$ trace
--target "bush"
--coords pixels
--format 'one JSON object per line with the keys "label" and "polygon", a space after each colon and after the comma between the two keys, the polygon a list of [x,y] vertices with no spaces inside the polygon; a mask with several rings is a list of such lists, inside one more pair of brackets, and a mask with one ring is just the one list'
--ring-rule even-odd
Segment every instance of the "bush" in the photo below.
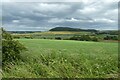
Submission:
{"label": "bush", "polygon": [[80,37],[78,36],[74,36],[69,39],[71,40],[80,40]]}
{"label": "bush", "polygon": [[93,36],[92,41],[98,42],[98,38],[94,37]]}
{"label": "bush", "polygon": [[43,37],[43,39],[46,39],[46,37]]}
{"label": "bush", "polygon": [[20,39],[20,36],[15,36],[12,38],[16,39]]}
{"label": "bush", "polygon": [[88,35],[82,35],[80,36],[74,36],[70,38],[70,40],[74,40],[85,41],[96,41],[97,43],[98,39],[99,38],[94,37],[92,38]]}
{"label": "bush", "polygon": [[11,62],[21,59],[20,53],[25,50],[27,49],[20,43],[16,40],[14,40],[12,36],[8,33],[2,29],[3,33],[2,34],[3,37],[2,42],[2,54],[3,58],[2,56],[2,62],[3,66],[10,62]]}
{"label": "bush", "polygon": [[89,35],[82,35],[80,38],[81,41],[91,41],[91,39]]}
{"label": "bush", "polygon": [[104,40],[118,40],[118,37],[116,36],[106,36],[105,35]]}
{"label": "bush", "polygon": [[92,39],[87,35],[82,35],[80,36],[74,36],[69,39],[71,40],[75,40],[86,41],[90,41]]}
{"label": "bush", "polygon": [[61,40],[61,37],[55,37],[56,40]]}
{"label": "bush", "polygon": [[23,38],[30,39],[34,39],[30,36],[26,36]]}

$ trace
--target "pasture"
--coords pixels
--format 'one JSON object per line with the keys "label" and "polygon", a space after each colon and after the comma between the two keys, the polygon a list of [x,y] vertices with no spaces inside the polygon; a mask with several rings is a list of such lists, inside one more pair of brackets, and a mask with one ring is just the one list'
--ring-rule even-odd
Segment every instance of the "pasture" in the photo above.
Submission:
{"label": "pasture", "polygon": [[81,41],[63,40],[57,40],[39,39],[17,39],[28,48],[28,51],[21,53],[21,58],[22,56],[23,61],[18,61],[13,64],[13,63],[6,66],[6,69],[3,74],[3,77],[14,77],[18,78],[22,77],[33,78],[75,78],[100,78],[117,77],[118,71],[118,43],[114,43],[110,42],[106,43],[107,42],[93,42]]}

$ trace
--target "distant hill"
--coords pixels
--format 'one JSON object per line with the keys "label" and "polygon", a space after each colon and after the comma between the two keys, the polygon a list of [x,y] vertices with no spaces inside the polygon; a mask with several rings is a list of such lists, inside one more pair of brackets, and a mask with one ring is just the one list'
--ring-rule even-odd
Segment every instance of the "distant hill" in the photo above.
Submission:
{"label": "distant hill", "polygon": [[93,32],[99,32],[97,30],[93,29],[82,29],[76,28],[64,27],[56,27],[49,30],[50,31],[80,31]]}

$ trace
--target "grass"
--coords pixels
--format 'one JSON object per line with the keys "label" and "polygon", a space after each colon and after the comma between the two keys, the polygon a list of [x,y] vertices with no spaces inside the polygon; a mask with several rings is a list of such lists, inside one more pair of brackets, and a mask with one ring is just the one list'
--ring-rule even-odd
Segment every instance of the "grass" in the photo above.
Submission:
{"label": "grass", "polygon": [[96,42],[75,41],[63,40],[57,40],[31,39],[19,39],[20,42],[25,45],[28,49],[28,51],[21,53],[22,59],[25,61],[16,61],[14,64],[12,63],[7,66],[6,66],[5,70],[3,74],[4,77],[14,77],[21,78],[19,77],[36,78],[55,78],[79,78],[105,78],[112,77],[110,78],[117,77],[118,65],[117,67],[118,61],[118,43],[114,43]]}

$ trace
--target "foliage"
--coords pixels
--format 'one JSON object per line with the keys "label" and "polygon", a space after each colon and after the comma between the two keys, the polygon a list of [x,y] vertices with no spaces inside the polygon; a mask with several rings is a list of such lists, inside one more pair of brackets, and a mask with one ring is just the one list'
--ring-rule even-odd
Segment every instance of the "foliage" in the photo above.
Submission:
{"label": "foliage", "polygon": [[118,37],[116,36],[106,36],[105,35],[104,40],[118,40]]}
{"label": "foliage", "polygon": [[55,37],[56,40],[61,40],[61,37]]}
{"label": "foliage", "polygon": [[91,41],[91,39],[89,35],[82,35],[80,38],[81,41]]}
{"label": "foliage", "polygon": [[96,41],[97,43],[98,39],[97,37],[91,37],[88,35],[82,35],[80,36],[74,36],[70,38],[70,40],[74,40],[85,41]]}
{"label": "foliage", "polygon": [[113,30],[109,31],[102,31],[96,32],[97,35],[104,34],[114,35],[118,35],[120,31],[116,30],[111,31]]}
{"label": "foliage", "polygon": [[20,54],[23,50],[27,50],[26,49],[20,42],[19,44],[19,41],[13,39],[13,37],[8,33],[4,30],[2,28],[3,33],[2,34],[3,38],[2,36],[3,40],[2,38],[2,58],[3,66],[9,62],[15,61],[21,59]]}
{"label": "foliage", "polygon": [[92,41],[98,42],[98,38],[94,37],[93,36]]}

